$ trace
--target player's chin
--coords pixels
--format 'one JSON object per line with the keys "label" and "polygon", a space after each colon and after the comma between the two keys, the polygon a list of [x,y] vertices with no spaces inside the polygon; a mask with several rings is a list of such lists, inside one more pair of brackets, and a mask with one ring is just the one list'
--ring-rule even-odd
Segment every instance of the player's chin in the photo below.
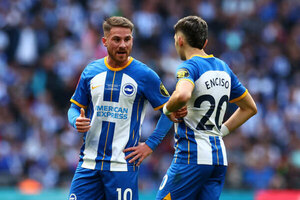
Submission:
{"label": "player's chin", "polygon": [[129,56],[127,53],[118,53],[117,52],[116,57],[120,62],[123,62],[127,60]]}

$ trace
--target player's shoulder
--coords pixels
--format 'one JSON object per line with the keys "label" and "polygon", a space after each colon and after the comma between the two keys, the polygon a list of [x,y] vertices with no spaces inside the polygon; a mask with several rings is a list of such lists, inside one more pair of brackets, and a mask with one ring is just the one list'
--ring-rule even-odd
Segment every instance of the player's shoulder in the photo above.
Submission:
{"label": "player's shoulder", "polygon": [[198,55],[193,56],[187,60],[183,62],[182,63],[177,69],[177,76],[179,75],[178,74],[182,76],[186,74],[187,72],[193,74],[196,79],[207,72],[212,71],[223,71],[231,75],[231,71],[227,64],[222,60],[221,59],[216,57],[211,54],[211,55],[204,56]]}
{"label": "player's shoulder", "polygon": [[146,64],[136,59],[133,59],[132,63],[134,68],[134,71],[139,73],[151,75],[151,74],[155,74],[157,73]]}
{"label": "player's shoulder", "polygon": [[87,64],[87,65],[84,70],[89,71],[96,70],[98,68],[103,68],[105,67],[104,58],[102,58],[100,59],[94,60]]}
{"label": "player's shoulder", "polygon": [[186,67],[193,66],[197,65],[198,62],[195,58],[194,60],[194,57],[191,58],[186,60],[182,62],[179,66],[180,67]]}
{"label": "player's shoulder", "polygon": [[233,73],[232,72],[230,68],[227,63],[223,60],[219,58],[215,57],[215,63],[216,63],[215,65],[218,71],[224,71],[228,73],[229,74]]}
{"label": "player's shoulder", "polygon": [[200,65],[198,60],[193,57],[191,58],[186,60],[181,63],[177,68],[177,73],[183,74],[182,75],[187,73],[187,71],[191,72],[192,73],[198,73],[198,70]]}
{"label": "player's shoulder", "polygon": [[132,63],[134,66],[136,70],[147,71],[148,71],[152,68],[150,68],[144,63],[136,59],[133,59]]}
{"label": "player's shoulder", "polygon": [[217,57],[214,57],[214,62],[218,63],[224,67],[228,67],[227,63],[223,60]]}
{"label": "player's shoulder", "polygon": [[186,69],[192,68],[196,68],[201,66],[202,67],[208,65],[210,64],[208,63],[214,62],[215,57],[213,55],[205,56],[196,55],[194,56],[193,56],[186,60],[181,63],[181,65],[179,65],[178,69],[183,68],[188,68]]}
{"label": "player's shoulder", "polygon": [[219,58],[214,56],[211,54],[212,55],[204,56],[196,56],[191,59],[191,61],[193,61],[205,71],[210,71],[212,70],[230,72],[230,68],[229,67],[225,61]]}
{"label": "player's shoulder", "polygon": [[99,59],[95,60],[94,60],[87,64],[82,73],[82,75],[89,77],[89,76],[93,76],[97,74],[102,71],[105,71],[106,68],[105,67],[104,58]]}

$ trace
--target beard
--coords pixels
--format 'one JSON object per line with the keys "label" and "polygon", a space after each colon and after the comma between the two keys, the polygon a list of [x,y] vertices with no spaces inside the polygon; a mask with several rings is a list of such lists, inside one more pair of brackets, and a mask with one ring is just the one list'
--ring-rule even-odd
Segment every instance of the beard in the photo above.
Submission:
{"label": "beard", "polygon": [[[129,56],[130,56],[131,50],[118,50],[114,52],[108,49],[107,50],[108,54],[111,59],[117,64],[122,64],[127,61]],[[118,52],[122,52],[123,53],[118,53]]]}

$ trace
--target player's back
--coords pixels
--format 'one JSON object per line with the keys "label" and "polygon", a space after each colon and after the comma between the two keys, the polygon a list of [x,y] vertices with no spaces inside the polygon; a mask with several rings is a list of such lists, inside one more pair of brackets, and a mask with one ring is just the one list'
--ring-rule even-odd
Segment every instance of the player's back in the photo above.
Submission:
{"label": "player's back", "polygon": [[187,102],[188,110],[188,115],[184,118],[184,122],[179,124],[177,127],[177,133],[175,137],[177,140],[177,147],[174,160],[183,163],[189,163],[223,165],[227,165],[225,147],[221,137],[220,128],[221,127],[229,100],[233,101],[244,95],[247,91],[239,82],[225,62],[212,56],[205,56],[207,57],[195,56],[183,63],[178,69],[177,75],[178,81],[184,80],[188,80],[194,84],[194,88],[191,99]]}

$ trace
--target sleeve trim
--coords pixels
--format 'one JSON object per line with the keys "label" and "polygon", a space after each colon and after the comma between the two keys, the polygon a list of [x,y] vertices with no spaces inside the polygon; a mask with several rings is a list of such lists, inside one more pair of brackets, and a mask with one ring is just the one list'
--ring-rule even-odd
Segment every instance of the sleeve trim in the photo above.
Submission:
{"label": "sleeve trim", "polygon": [[242,99],[248,94],[248,90],[246,88],[246,90],[241,96],[231,100],[228,102],[232,103],[236,102]]}
{"label": "sleeve trim", "polygon": [[87,106],[85,106],[72,99],[70,99],[70,103],[71,102],[78,106],[82,108],[87,109]]}
{"label": "sleeve trim", "polygon": [[195,86],[194,82],[191,80],[186,78],[182,78],[180,79],[179,79],[176,85],[181,81],[183,80],[190,81],[188,82],[192,83],[193,86]]}
{"label": "sleeve trim", "polygon": [[150,148],[153,150],[151,151],[154,151],[158,145],[159,144],[156,144],[152,141],[150,141],[149,138],[146,142],[145,140],[146,145]]}
{"label": "sleeve trim", "polygon": [[167,102],[153,109],[156,111],[162,108],[163,108],[163,107]]}

